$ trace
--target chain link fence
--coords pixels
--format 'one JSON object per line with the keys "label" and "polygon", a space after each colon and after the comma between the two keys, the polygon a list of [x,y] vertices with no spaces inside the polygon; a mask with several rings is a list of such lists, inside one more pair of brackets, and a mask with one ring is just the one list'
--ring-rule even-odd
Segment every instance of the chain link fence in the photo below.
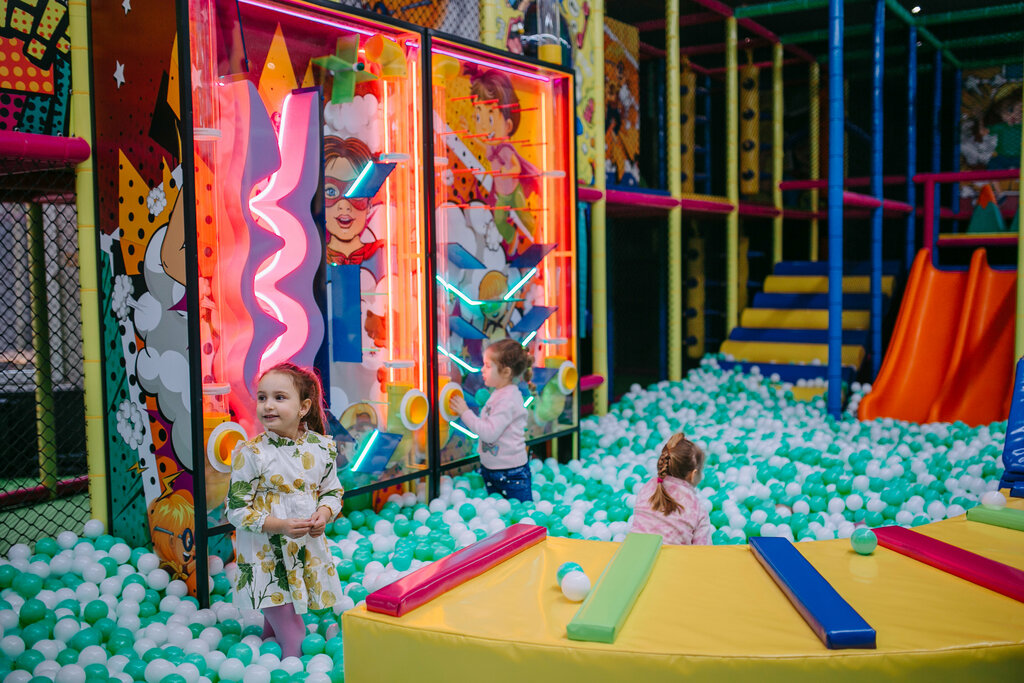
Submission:
{"label": "chain link fence", "polygon": [[73,168],[51,167],[20,159],[0,159],[0,270],[4,305],[0,307],[0,553],[5,553],[12,544],[32,542],[65,529],[78,530],[90,516],[85,441],[82,335],[76,217]]}

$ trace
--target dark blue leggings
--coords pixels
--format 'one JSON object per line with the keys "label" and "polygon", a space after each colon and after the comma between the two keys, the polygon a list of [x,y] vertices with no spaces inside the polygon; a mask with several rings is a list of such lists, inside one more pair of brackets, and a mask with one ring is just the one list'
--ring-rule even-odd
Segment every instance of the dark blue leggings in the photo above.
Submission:
{"label": "dark blue leggings", "polygon": [[508,469],[492,470],[481,465],[480,470],[488,493],[498,493],[508,499],[514,499],[524,502],[532,502],[532,476],[529,466],[525,465]]}

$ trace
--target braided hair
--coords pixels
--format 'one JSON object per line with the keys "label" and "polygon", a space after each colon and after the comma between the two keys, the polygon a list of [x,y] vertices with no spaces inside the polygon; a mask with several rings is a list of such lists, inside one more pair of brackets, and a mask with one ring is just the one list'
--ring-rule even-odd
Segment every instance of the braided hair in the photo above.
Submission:
{"label": "braided hair", "polygon": [[686,480],[694,470],[698,471],[703,467],[705,460],[705,454],[697,445],[687,439],[684,434],[680,432],[672,436],[664,446],[657,462],[657,483],[654,491],[649,500],[651,508],[667,516],[678,510],[682,510],[682,506],[670,496],[663,483],[664,479],[668,477],[673,477]]}

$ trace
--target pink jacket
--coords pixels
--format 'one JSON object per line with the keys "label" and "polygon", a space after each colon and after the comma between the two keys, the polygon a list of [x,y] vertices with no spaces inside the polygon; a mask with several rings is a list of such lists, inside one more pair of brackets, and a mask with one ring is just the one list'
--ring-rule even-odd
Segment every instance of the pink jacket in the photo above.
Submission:
{"label": "pink jacket", "polygon": [[653,479],[646,482],[637,492],[633,516],[630,530],[634,532],[661,534],[663,539],[663,544],[680,545],[710,545],[712,531],[708,513],[703,509],[696,490],[690,483],[674,477],[666,477],[663,483],[668,494],[683,507],[666,516],[658,511],[653,510],[649,501],[658,483]]}

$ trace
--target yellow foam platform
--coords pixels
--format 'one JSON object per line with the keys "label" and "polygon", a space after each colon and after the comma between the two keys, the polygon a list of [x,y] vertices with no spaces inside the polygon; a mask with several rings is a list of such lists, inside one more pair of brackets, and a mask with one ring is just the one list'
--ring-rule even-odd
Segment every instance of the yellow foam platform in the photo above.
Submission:
{"label": "yellow foam platform", "polygon": [[[746,308],[741,315],[741,326],[747,328],[758,328],[815,329],[828,329],[828,311],[820,309],[778,309]],[[868,330],[870,322],[870,311],[843,311],[842,316],[842,330]]]}
{"label": "yellow foam platform", "polygon": [[[594,581],[618,549],[617,543],[550,538],[399,619],[367,612],[362,606],[344,613],[344,670],[349,683],[380,681],[521,683],[530,682],[642,683],[749,681],[760,683],[899,681],[1018,681],[1024,656],[1024,604],[881,547],[868,557],[855,554],[846,540],[799,543],[797,549],[877,631],[877,649],[832,651],[824,646],[746,546],[663,546],[649,579],[613,644],[568,640],[565,628],[580,606],[563,597],[554,576],[563,562],[577,561]],[[963,516],[915,530],[1024,570],[1024,548],[1019,531],[969,521]],[[1024,501],[1011,500],[1010,505],[1022,509]]]}
{"label": "yellow foam platform", "polygon": [[[767,293],[782,293],[823,294],[828,292],[828,276],[790,276],[770,275],[765,278],[763,291]],[[848,293],[854,293],[865,294],[870,293],[870,276],[843,276],[843,292]],[[882,291],[885,296],[892,296],[894,282],[894,276],[888,275],[882,277]]]}
{"label": "yellow foam platform", "polygon": [[[821,344],[726,340],[721,344],[720,353],[730,354],[735,360],[762,363],[802,363],[809,364],[816,359],[823,365],[828,364],[828,344]],[[841,364],[859,369],[866,353],[864,347],[857,345],[842,345]]]}
{"label": "yellow foam platform", "polygon": [[805,402],[810,401],[815,398],[822,395],[827,391],[827,387],[820,387],[814,386],[810,387],[806,386],[793,386],[791,390],[795,400]]}

